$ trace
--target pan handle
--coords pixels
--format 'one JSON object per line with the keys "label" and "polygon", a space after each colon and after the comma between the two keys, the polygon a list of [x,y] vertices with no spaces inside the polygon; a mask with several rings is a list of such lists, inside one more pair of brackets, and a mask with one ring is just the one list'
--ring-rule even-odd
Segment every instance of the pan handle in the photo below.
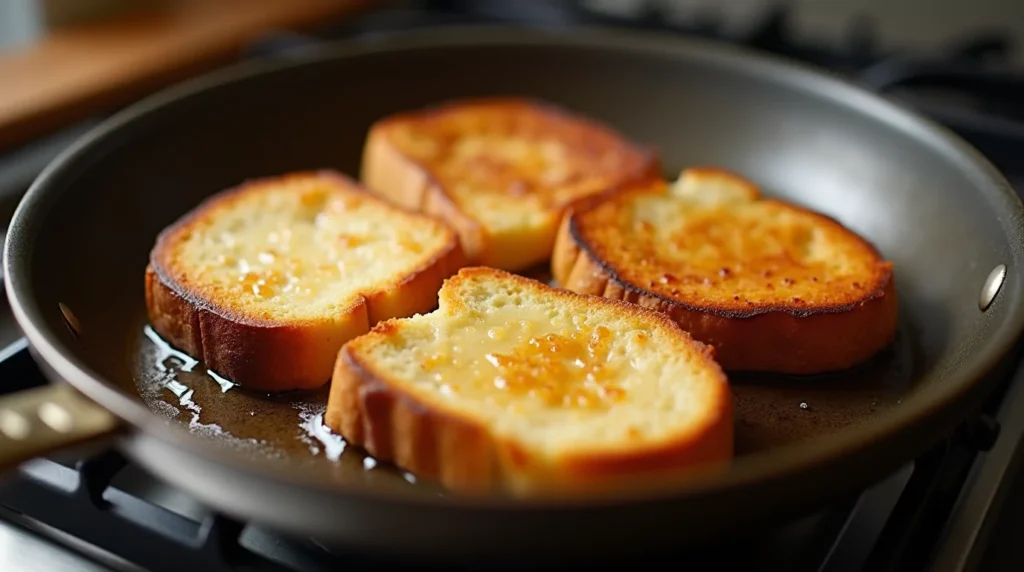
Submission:
{"label": "pan handle", "polygon": [[28,460],[113,433],[119,428],[120,424],[116,416],[89,400],[66,383],[57,383],[0,397],[0,473]]}

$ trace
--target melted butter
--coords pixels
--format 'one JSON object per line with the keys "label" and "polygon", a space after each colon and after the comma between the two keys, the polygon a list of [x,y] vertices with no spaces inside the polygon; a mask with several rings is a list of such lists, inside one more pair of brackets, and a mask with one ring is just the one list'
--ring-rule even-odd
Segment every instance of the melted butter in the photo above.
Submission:
{"label": "melted butter", "polygon": [[222,393],[226,392],[238,385],[229,380],[210,370],[207,370],[207,375],[217,382],[221,389]]}
{"label": "melted butter", "polygon": [[332,432],[324,423],[324,407],[312,408],[306,406],[299,408],[299,427],[301,431],[300,438],[310,446],[310,451],[314,456],[322,451],[326,459],[333,462],[338,461],[346,449],[347,443],[342,437]]}
{"label": "melted butter", "polygon": [[271,189],[246,196],[230,209],[222,210],[197,222],[185,240],[182,258],[191,262],[178,269],[194,282],[207,284],[251,307],[293,305],[297,311],[322,312],[321,304],[344,303],[366,286],[379,283],[405,271],[437,248],[446,237],[432,224],[410,221],[405,224],[383,224],[399,215],[382,204],[314,177],[288,183],[283,182]]}
{"label": "melted butter", "polygon": [[359,248],[373,245],[375,241],[360,229],[346,227],[345,213],[358,210],[361,202],[351,197],[329,197],[325,191],[314,188],[302,193],[296,206],[297,213],[288,217],[288,221],[269,220],[265,223],[255,219],[246,227],[234,233],[222,233],[222,248],[232,251],[229,255],[218,254],[215,259],[220,265],[208,269],[213,276],[223,278],[230,288],[240,294],[268,298],[286,294],[292,297],[303,297],[319,290],[326,284],[342,279],[348,270],[359,270]]}
{"label": "melted butter", "polygon": [[[177,397],[176,402],[165,401],[162,397],[150,402],[151,406],[157,405],[164,414],[172,418],[184,414],[188,419],[187,424],[190,432],[203,436],[230,440],[248,446],[261,446],[263,442],[253,439],[237,439],[215,423],[202,423],[203,408],[196,402],[197,391],[179,379],[179,375],[192,380],[201,379],[203,371],[219,384],[221,394],[232,388],[235,384],[211,371],[201,368],[199,361],[173,347],[156,333],[150,325],[144,325],[143,334],[151,343],[149,359],[156,372],[155,379],[159,391],[165,391]],[[202,372],[195,371],[198,367]]]}
{"label": "melted butter", "polygon": [[607,408],[626,398],[626,391],[614,383],[619,371],[609,358],[613,333],[605,326],[579,327],[570,323],[563,327],[552,327],[552,319],[545,315],[519,315],[519,319],[486,326],[465,326],[446,333],[448,343],[445,348],[429,352],[422,357],[421,368],[442,395],[458,395],[491,401],[507,406],[527,402],[550,408],[583,409]]}
{"label": "melted butter", "polygon": [[175,349],[165,341],[148,325],[143,327],[143,333],[154,345],[156,352],[154,359],[155,366],[162,372],[166,372],[171,371],[172,367],[168,365],[168,360],[173,360],[178,363],[172,365],[177,369],[187,372],[191,372],[199,362],[190,356],[182,352]]}

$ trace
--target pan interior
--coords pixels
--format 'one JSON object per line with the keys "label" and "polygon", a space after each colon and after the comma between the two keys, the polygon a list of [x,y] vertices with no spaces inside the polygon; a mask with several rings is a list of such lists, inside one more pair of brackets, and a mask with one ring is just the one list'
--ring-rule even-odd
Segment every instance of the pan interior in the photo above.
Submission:
{"label": "pan interior", "polygon": [[[363,138],[371,122],[390,113],[453,98],[492,95],[523,95],[546,99],[605,121],[631,138],[656,146],[671,177],[688,165],[715,165],[743,173],[771,193],[824,212],[868,238],[895,264],[902,319],[895,346],[853,372],[808,378],[735,376],[738,452],[741,457],[828,438],[834,431],[871,422],[883,411],[903,406],[969,360],[970,352],[1007,317],[1000,309],[1017,301],[1002,299],[985,315],[977,309],[978,290],[992,267],[1012,259],[997,199],[979,195],[979,174],[969,164],[950,159],[952,151],[859,100],[849,100],[796,76],[774,74],[727,58],[705,57],[699,50],[672,52],[615,51],[611,48],[532,45],[514,47],[500,44],[470,47],[449,46],[316,61],[251,76],[178,99],[108,134],[49,180],[45,196],[25,232],[34,237],[28,262],[37,305],[50,331],[93,370],[154,410],[153,424],[164,418],[259,462],[276,463],[353,485],[411,488],[435,496],[440,491],[372,461],[316,428],[325,392],[269,397],[224,388],[198,364],[190,371],[145,333],[143,271],[156,234],[207,196],[249,178],[327,167],[357,176]],[[57,304],[70,308],[81,328],[79,337],[69,335]]]}
{"label": "pan interior", "polygon": [[[128,351],[134,361],[135,388],[148,406],[167,420],[184,424],[191,433],[250,456],[280,462],[302,471],[313,470],[344,483],[358,482],[377,486],[417,489],[434,494],[445,494],[442,489],[419,481],[414,475],[377,460],[354,447],[350,449],[341,438],[322,425],[328,390],[291,392],[275,395],[245,391],[167,344],[145,322],[140,315],[137,344]],[[817,437],[870,418],[874,414],[899,404],[914,380],[913,335],[901,327],[894,344],[867,363],[849,371],[828,375],[799,377],[751,374],[730,376],[735,401],[737,454],[742,456]],[[542,267],[523,274],[548,283],[551,275]]]}

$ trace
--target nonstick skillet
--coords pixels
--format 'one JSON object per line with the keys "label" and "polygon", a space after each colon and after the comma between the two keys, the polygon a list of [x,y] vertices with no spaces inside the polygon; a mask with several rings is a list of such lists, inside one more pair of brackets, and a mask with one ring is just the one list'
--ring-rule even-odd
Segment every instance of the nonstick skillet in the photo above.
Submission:
{"label": "nonstick skillet", "polygon": [[[146,469],[224,513],[332,543],[410,555],[602,556],[672,548],[719,539],[757,522],[789,516],[859,490],[919,454],[965,417],[993,385],[993,372],[1009,353],[1022,329],[1022,205],[1000,174],[980,155],[949,132],[852,85],[780,60],[698,41],[598,29],[552,32],[490,27],[418,32],[242,64],[167,90],[116,115],[78,142],[45,170],[22,201],[9,228],[4,261],[7,292],[16,317],[52,386],[3,401],[2,452],[7,464],[81,441],[107,439]],[[323,393],[258,396],[232,387],[166,347],[144,327],[143,270],[157,232],[210,194],[254,177],[327,167],[357,175],[363,137],[372,121],[393,112],[453,98],[499,94],[539,97],[604,120],[637,141],[658,147],[670,177],[689,164],[718,165],[747,175],[771,193],[827,213],[868,238],[895,264],[902,322],[895,344],[871,362],[850,372],[810,378],[735,376],[737,460],[728,475],[641,490],[617,498],[542,503],[458,498],[360,455],[318,429]]]}

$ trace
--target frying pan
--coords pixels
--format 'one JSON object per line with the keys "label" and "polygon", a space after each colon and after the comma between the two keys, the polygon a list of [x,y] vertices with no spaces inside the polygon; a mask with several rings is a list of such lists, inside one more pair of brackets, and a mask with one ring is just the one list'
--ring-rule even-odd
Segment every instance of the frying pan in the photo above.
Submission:
{"label": "frying pan", "polygon": [[[791,516],[864,488],[922,452],[977,407],[1024,326],[1022,204],[1000,174],[972,148],[945,130],[856,87],[800,65],[701,41],[597,29],[549,31],[486,27],[421,31],[246,63],[167,90],[115,115],[50,164],[23,199],[10,226],[4,256],[7,294],[35,357],[54,384],[3,402],[3,455],[8,463],[81,442],[106,438],[147,470],[226,514],[337,545],[409,555],[611,556],[705,543],[763,522]],[[218,381],[145,330],[143,271],[156,234],[207,196],[249,178],[327,167],[356,175],[364,136],[371,122],[389,113],[450,99],[486,95],[521,95],[541,98],[606,121],[634,140],[657,147],[670,177],[689,164],[715,165],[744,173],[773,194],[827,213],[871,240],[895,265],[902,323],[894,345],[865,366],[839,374],[806,378],[735,376],[737,459],[727,475],[702,477],[602,499],[546,501],[456,497],[342,447],[315,422],[324,394],[253,395]]]}

